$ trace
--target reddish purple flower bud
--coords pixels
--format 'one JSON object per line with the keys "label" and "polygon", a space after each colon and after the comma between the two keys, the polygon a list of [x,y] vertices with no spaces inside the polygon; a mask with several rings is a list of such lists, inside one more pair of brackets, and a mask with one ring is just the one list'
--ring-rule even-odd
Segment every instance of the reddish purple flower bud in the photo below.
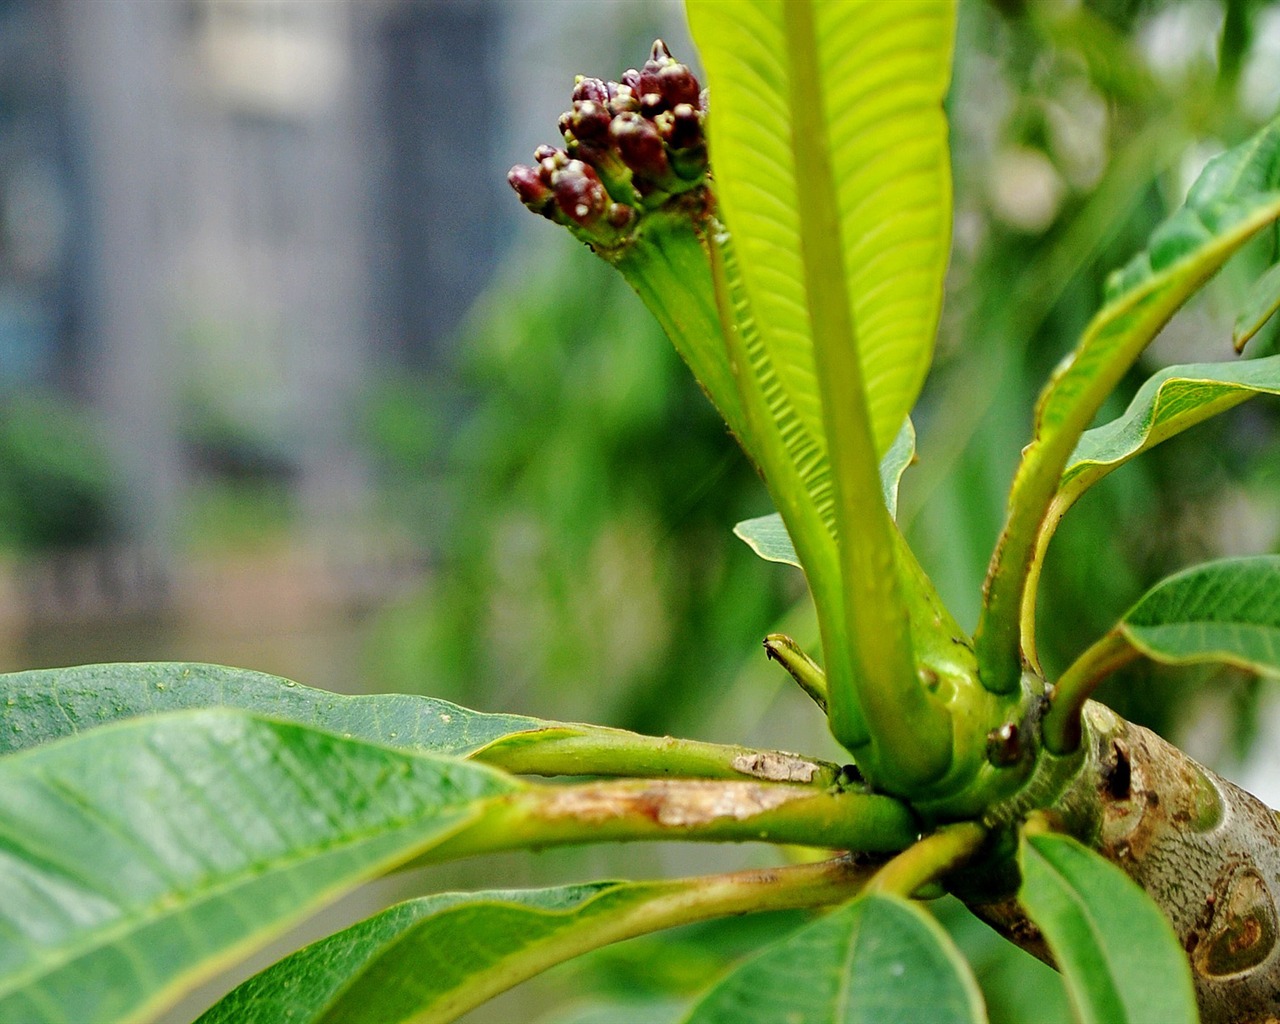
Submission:
{"label": "reddish purple flower bud", "polygon": [[622,113],[614,118],[610,127],[610,134],[623,160],[636,175],[657,182],[664,180],[671,174],[661,136],[653,123],[634,113]]}
{"label": "reddish purple flower bud", "polygon": [[567,114],[568,128],[577,140],[589,142],[601,142],[607,139],[611,115],[605,105],[589,100],[575,101],[573,110]]}
{"label": "reddish purple flower bud", "polygon": [[701,118],[693,106],[685,102],[675,106],[664,118],[671,128],[662,132],[665,141],[674,149],[683,149],[704,143]]}
{"label": "reddish purple flower bud", "polygon": [[581,161],[571,159],[566,166],[555,173],[552,185],[557,205],[566,216],[581,226],[585,227],[600,219],[610,205],[609,195],[593,170]]}
{"label": "reddish purple flower bud", "polygon": [[697,80],[687,66],[679,63],[672,63],[663,67],[657,74],[656,91],[660,93],[669,108],[682,104],[697,106],[699,102],[700,87]]}
{"label": "reddish purple flower bud", "polygon": [[534,168],[524,165],[514,165],[506,178],[524,205],[534,211],[549,216],[549,207],[554,194],[543,182]]}
{"label": "reddish purple flower bud", "polygon": [[645,117],[651,119],[666,110],[666,103],[658,92],[650,92],[640,96],[640,112]]}
{"label": "reddish purple flower bud", "polygon": [[654,41],[648,61],[660,64],[670,62],[674,59],[663,40],[659,38]]}
{"label": "reddish purple flower bud", "polygon": [[533,155],[535,162],[541,164],[550,159],[554,159],[560,151],[550,145],[542,144],[535,149]]}
{"label": "reddish purple flower bud", "polygon": [[624,71],[620,77],[620,84],[626,86],[635,92],[639,84],[640,72],[636,69],[632,68]]}
{"label": "reddish purple flower bud", "polygon": [[572,96],[573,101],[591,101],[602,105],[607,104],[611,94],[606,83],[599,79],[579,76],[575,84]]}

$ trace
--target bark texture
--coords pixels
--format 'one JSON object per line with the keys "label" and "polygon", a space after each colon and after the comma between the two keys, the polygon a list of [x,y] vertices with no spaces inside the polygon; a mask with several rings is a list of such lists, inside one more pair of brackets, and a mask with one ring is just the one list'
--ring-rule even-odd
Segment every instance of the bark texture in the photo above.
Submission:
{"label": "bark texture", "polygon": [[[1205,768],[1150,731],[1126,721],[1098,704],[1086,707],[1083,759],[1047,811],[1059,814],[1070,831],[1129,873],[1164,910],[1191,962],[1203,1024],[1257,1024],[1280,1021],[1280,823],[1275,812],[1248,793]],[[1051,962],[1041,936],[1011,898],[991,903],[970,902],[974,911],[1026,949]]]}

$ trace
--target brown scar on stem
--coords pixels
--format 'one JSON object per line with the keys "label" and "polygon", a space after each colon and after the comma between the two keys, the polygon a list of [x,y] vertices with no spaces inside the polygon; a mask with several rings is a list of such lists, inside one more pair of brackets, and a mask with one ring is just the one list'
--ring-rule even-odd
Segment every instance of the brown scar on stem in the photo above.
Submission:
{"label": "brown scar on stem", "polygon": [[818,771],[818,766],[798,756],[781,752],[755,752],[741,754],[733,758],[731,763],[733,768],[740,773],[768,781],[806,783],[812,782]]}
{"label": "brown scar on stem", "polygon": [[683,781],[674,786],[656,780],[652,785],[633,791],[621,791],[606,784],[575,786],[552,796],[539,807],[538,816],[545,820],[567,818],[582,822],[597,822],[642,815],[663,827],[691,827],[725,819],[742,821],[773,810],[791,801],[812,798],[812,791],[743,782],[709,782]]}

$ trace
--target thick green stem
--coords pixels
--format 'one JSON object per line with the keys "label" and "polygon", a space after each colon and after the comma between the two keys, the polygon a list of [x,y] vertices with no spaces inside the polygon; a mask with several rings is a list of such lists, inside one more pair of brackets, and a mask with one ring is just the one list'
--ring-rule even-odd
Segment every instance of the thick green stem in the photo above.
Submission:
{"label": "thick green stem", "polygon": [[1077,749],[1081,740],[1081,718],[1085,703],[1103,680],[1113,672],[1137,658],[1139,653],[1120,632],[1113,631],[1106,634],[1077,658],[1056,683],[1049,709],[1043,719],[1042,726],[1044,745],[1052,752],[1059,755],[1069,754]]}
{"label": "thick green stem", "polygon": [[505,850],[612,841],[678,840],[711,841],[758,841],[870,852],[897,852],[915,841],[918,825],[907,806],[889,797],[853,792],[815,792],[812,788],[787,784],[678,780],[621,780],[566,786],[531,786],[496,799],[476,824],[425,855],[427,860],[436,861]]}
{"label": "thick green stem", "polygon": [[574,726],[514,734],[478,751],[471,757],[513,773],[549,776],[612,776],[650,778],[662,777],[737,780],[748,779],[803,784],[822,790],[834,785],[840,774],[839,766],[787,753],[667,737],[654,737],[606,727]]}
{"label": "thick green stem", "polygon": [[[737,380],[747,424],[746,434],[756,446],[753,455],[795,547],[814,602],[825,656],[828,685],[844,692],[852,689],[850,645],[845,629],[844,598],[832,534],[811,499],[808,483],[778,435],[781,411],[772,410],[757,378],[769,375],[756,363],[768,363],[745,295],[733,285],[736,275],[731,238],[725,233],[715,238],[709,251],[718,311],[733,373]],[[868,735],[859,710],[854,708],[842,742],[855,754],[867,741]],[[775,402],[785,403],[785,395],[775,394]]]}
{"label": "thick green stem", "polygon": [[952,753],[951,723],[947,709],[933,700],[916,675],[909,620],[903,606],[890,519],[882,497],[877,454],[845,274],[835,182],[829,160],[823,97],[816,73],[815,30],[811,0],[794,0],[783,7],[789,66],[794,70],[790,83],[799,216],[806,296],[833,481],[846,632],[854,677],[851,691],[832,682],[827,693],[833,734],[849,745],[853,727],[864,717],[871,734],[875,775],[905,792],[938,779],[950,765]]}
{"label": "thick green stem", "polygon": [[867,886],[868,891],[890,892],[908,899],[929,883],[937,881],[972,857],[984,843],[988,835],[987,829],[977,822],[964,822],[942,828],[897,855],[875,874]]}
{"label": "thick green stem", "polygon": [[753,459],[757,458],[747,431],[747,421],[730,365],[715,296],[715,289],[709,255],[710,242],[705,233],[713,230],[714,219],[704,215],[695,221],[695,215],[684,211],[677,213],[651,213],[630,246],[612,261],[660,324],[667,335],[729,427]]}

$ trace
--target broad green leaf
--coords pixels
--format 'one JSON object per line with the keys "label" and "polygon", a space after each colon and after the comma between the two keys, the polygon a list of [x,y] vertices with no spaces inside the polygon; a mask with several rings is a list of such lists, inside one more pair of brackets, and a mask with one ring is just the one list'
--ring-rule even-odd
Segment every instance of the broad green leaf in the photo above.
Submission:
{"label": "broad green leaf", "polygon": [[199,1024],[364,1024],[447,1021],[560,961],[636,933],[626,928],[635,912],[653,899],[679,891],[682,883],[603,882],[547,889],[441,894],[405,902],[296,952],[239,986],[200,1018]]}
{"label": "broad green leaf", "polygon": [[1151,590],[1123,617],[1117,629],[1137,650],[1158,661],[1177,664],[1212,661],[1233,664],[1271,677],[1280,677],[1280,556],[1272,555],[1214,561],[1198,566],[1166,579]]}
{"label": "broad green leaf", "polygon": [[[734,526],[734,533],[764,560],[801,567],[793,544],[780,515],[775,513],[740,522]],[[885,501],[891,516],[896,517],[899,486],[902,475],[915,459],[916,436],[912,422],[907,418],[889,450],[881,461],[880,472]]]}
{"label": "broad green leaf", "polygon": [[513,792],[520,784],[490,769],[436,756],[400,751],[231,710],[204,710],[126,721],[0,759],[0,1020],[65,1024],[140,1020],[169,1004],[191,986],[259,947],[297,921],[361,882],[418,855],[476,821],[487,799]]}
{"label": "broad green leaf", "polygon": [[1147,249],[1111,275],[1106,286],[1106,304],[1088,327],[1069,364],[1051,381],[1037,408],[1037,438],[1044,438],[1078,417],[1080,408],[1089,408],[1089,419],[1110,390],[1176,309],[1218,271],[1226,260],[1256,233],[1280,215],[1280,124],[1277,120],[1247,142],[1211,160],[1189,192],[1185,204],[1153,232]]}
{"label": "broad green leaf", "polygon": [[1244,306],[1237,317],[1233,330],[1233,341],[1237,351],[1242,351],[1245,346],[1266,324],[1280,308],[1280,263],[1269,268],[1254,284],[1246,297]]}
{"label": "broad green leaf", "polygon": [[782,1021],[802,1021],[807,1024],[943,1024],[986,1021],[980,990],[967,965],[939,925],[916,906],[893,895],[874,893],[861,898],[788,936],[738,967],[697,1003],[683,1024],[775,1024]]}
{"label": "broad green leaf", "polygon": [[1280,123],[1277,119],[1245,143],[1210,160],[1188,194],[1185,204],[1152,233],[1148,248],[1109,277],[1104,306],[1090,323],[1069,360],[1054,376],[1037,402],[1034,440],[1026,448],[1011,491],[1008,518],[989,570],[986,601],[975,639],[985,684],[997,692],[1016,690],[1022,663],[1023,596],[1033,572],[1040,524],[1048,514],[1070,455],[1090,421],[1131,365],[1172,316],[1246,242],[1280,215]]}
{"label": "broad green leaf", "polygon": [[1079,1024],[1188,1024],[1197,1020],[1196,1000],[1189,965],[1168,921],[1153,901],[1123,871],[1068,836],[1050,834],[1023,835],[1019,856],[1023,882],[1018,896],[1032,921],[1041,929],[1063,975]]}
{"label": "broad green leaf", "polygon": [[1054,504],[1060,515],[1088,488],[1119,466],[1171,437],[1258,394],[1280,395],[1280,355],[1231,364],[1213,363],[1166,367],[1143,384],[1122,416],[1083,434],[1063,474]]}
{"label": "broad green leaf", "polygon": [[792,107],[792,76],[813,75],[825,100],[822,114],[831,169],[838,186],[838,217],[847,294],[851,300],[877,450],[885,452],[916,398],[930,362],[949,250],[951,198],[947,129],[941,105],[949,83],[954,5],[923,0],[884,4],[869,0],[821,0],[813,4],[815,63],[797,68],[788,60],[784,1],[755,3],[694,0],[688,4],[690,24],[715,98],[710,133],[717,194],[736,246],[750,304],[787,396],[807,434],[820,440],[825,434],[816,380],[802,262],[793,128],[799,119]]}
{"label": "broad green leaf", "polygon": [[442,700],[403,694],[349,696],[311,688],[268,674],[219,666],[185,663],[141,663],[96,665],[22,672],[0,677],[0,755],[44,743],[114,721],[163,712],[212,707],[232,707],[295,722],[387,746],[411,748],[458,756],[468,755],[510,734],[561,726],[522,716],[477,713]]}
{"label": "broad green leaf", "polygon": [[826,785],[836,768],[791,755],[667,737],[653,737],[600,726],[544,721],[523,716],[479,713],[442,700],[407,694],[344,695],[311,688],[278,677],[234,668],[186,663],[147,663],[86,666],[0,675],[0,756],[119,720],[169,711],[218,707],[237,708],[389,746],[474,758],[515,773],[650,776],[740,779],[745,777]]}

